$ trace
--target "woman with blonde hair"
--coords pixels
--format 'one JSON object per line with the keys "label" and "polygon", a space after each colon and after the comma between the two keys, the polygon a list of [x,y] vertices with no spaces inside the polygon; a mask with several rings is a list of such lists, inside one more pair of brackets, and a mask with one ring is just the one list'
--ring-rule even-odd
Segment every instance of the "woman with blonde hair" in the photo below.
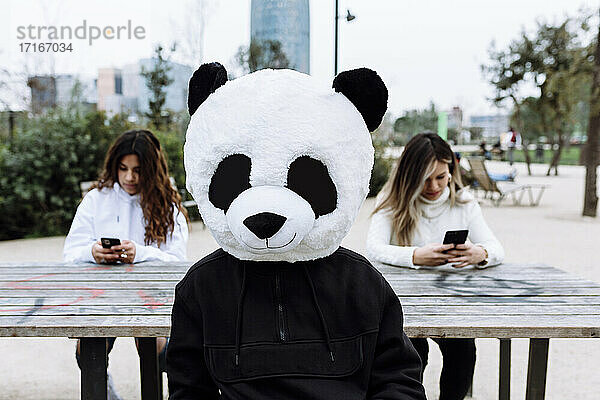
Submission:
{"label": "woman with blonde hair", "polygon": [[[459,269],[471,265],[480,268],[501,263],[504,257],[504,250],[484,220],[479,204],[462,186],[459,169],[455,156],[448,144],[435,133],[422,133],[413,137],[406,146],[393,173],[380,193],[372,218],[367,241],[367,251],[371,261],[401,267],[415,268],[444,266],[448,264]],[[440,379],[440,400],[463,399],[471,385],[475,362],[475,339],[444,338],[434,340],[439,346],[443,356],[443,367]],[[467,243],[460,245],[442,244],[446,230],[469,230]],[[427,364],[428,352],[427,338],[411,338],[413,344],[421,356],[423,373]]]}
{"label": "woman with blonde hair", "polygon": [[[65,262],[93,262],[105,264],[134,263],[145,261],[184,261],[186,257],[188,234],[188,217],[180,196],[171,184],[166,159],[158,140],[149,130],[131,130],[120,135],[109,149],[98,182],[92,190],[86,194],[78,207],[64,245],[63,258]],[[157,338],[160,371],[166,371],[165,353],[168,342],[167,338]],[[115,238],[120,240],[120,244],[107,248],[102,247],[101,238]],[[109,399],[119,399],[109,374]],[[107,338],[107,354],[112,350],[116,338]],[[76,354],[78,365],[80,344],[78,339]]]}

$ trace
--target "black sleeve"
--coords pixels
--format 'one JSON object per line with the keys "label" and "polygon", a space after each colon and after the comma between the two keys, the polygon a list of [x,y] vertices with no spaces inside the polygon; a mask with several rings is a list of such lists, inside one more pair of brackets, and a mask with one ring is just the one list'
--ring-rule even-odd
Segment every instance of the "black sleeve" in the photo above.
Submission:
{"label": "black sleeve", "polygon": [[381,319],[367,398],[373,400],[377,399],[396,400],[426,400],[424,388],[419,380],[421,365],[421,359],[403,330],[403,315],[399,300],[388,283],[382,277],[383,293],[383,310]]}
{"label": "black sleeve", "polygon": [[172,319],[171,334],[167,350],[167,367],[169,394],[169,400],[200,399],[207,400],[218,399],[219,395],[217,386],[212,379],[207,368],[204,354],[202,317],[199,312],[193,313],[181,295],[176,290],[171,319]]}

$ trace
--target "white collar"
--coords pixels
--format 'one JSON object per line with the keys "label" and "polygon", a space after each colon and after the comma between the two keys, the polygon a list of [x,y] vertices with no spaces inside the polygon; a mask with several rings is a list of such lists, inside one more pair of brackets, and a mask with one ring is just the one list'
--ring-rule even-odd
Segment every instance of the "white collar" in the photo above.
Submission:
{"label": "white collar", "polygon": [[449,198],[450,194],[450,190],[449,187],[446,187],[438,198],[434,200],[430,200],[421,195],[420,194],[417,200],[417,206],[421,213],[421,215],[428,219],[433,219],[438,217],[445,212],[448,208],[450,204]]}
{"label": "white collar", "polygon": [[131,202],[138,201],[139,203],[140,198],[140,194],[138,193],[134,195],[131,195],[121,188],[117,181],[113,185],[113,189],[117,195],[119,199],[127,202]]}

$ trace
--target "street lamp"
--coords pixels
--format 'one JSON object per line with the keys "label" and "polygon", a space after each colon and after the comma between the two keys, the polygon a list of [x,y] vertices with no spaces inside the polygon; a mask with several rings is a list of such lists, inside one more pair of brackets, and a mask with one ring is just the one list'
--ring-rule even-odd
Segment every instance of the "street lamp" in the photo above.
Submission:
{"label": "street lamp", "polygon": [[[340,17],[338,14],[338,4],[339,0],[335,0],[335,37],[334,44],[335,42],[334,59],[334,76],[336,76],[338,72],[338,20]],[[357,17],[351,14],[349,10],[347,10],[347,15],[344,17],[348,23],[353,20]]]}

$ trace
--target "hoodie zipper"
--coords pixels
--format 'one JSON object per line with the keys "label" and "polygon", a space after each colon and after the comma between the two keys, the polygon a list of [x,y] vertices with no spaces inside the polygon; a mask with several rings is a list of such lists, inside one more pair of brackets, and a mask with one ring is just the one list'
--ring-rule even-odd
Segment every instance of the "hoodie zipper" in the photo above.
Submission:
{"label": "hoodie zipper", "polygon": [[284,309],[282,297],[280,277],[279,273],[276,273],[275,276],[276,301],[276,310],[278,318],[278,327],[279,337],[280,341],[284,342],[288,339],[288,335],[286,331]]}

